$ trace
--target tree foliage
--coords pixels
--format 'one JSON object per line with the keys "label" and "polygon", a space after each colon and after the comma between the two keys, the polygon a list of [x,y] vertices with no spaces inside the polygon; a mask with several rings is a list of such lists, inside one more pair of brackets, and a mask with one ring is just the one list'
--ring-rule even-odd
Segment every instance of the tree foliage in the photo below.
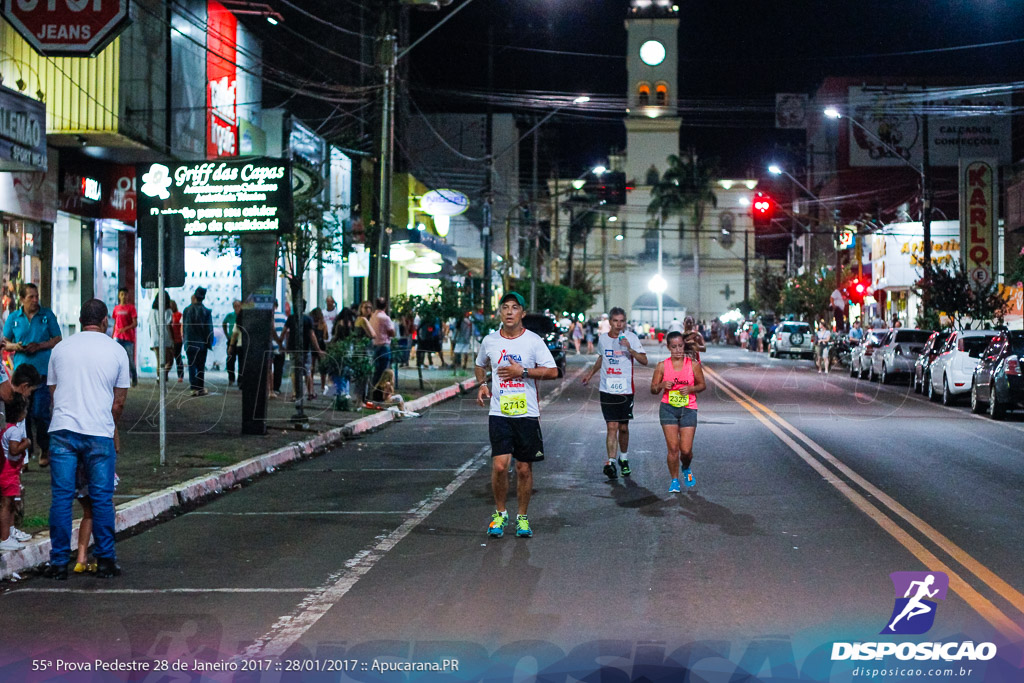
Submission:
{"label": "tree foliage", "polygon": [[[944,267],[935,265],[917,282],[916,291],[921,297],[923,308],[933,316],[937,313],[946,317],[955,329],[970,329],[972,325],[978,328],[991,323],[1002,324],[1008,304],[999,291],[998,285],[994,280],[987,285],[976,285],[961,265],[952,265]],[[932,317],[917,322],[933,323],[932,329],[937,329],[936,319]]]}
{"label": "tree foliage", "polygon": [[[563,285],[558,285],[541,282],[536,282],[536,307],[538,311],[548,310],[556,315],[560,315],[564,312],[576,315],[587,312],[596,302],[596,289],[588,278],[583,277],[579,272],[574,279],[577,285],[576,289]],[[529,280],[513,280],[511,284],[514,291],[527,291],[530,286]]]}
{"label": "tree foliage", "polygon": [[663,223],[673,216],[681,218],[690,217],[693,221],[695,234],[699,234],[703,224],[704,216],[708,206],[717,207],[717,198],[712,188],[717,175],[715,162],[706,163],[692,155],[684,158],[674,154],[667,158],[668,166],[658,182],[651,187],[651,199],[646,212],[652,216],[659,216]]}
{"label": "tree foliage", "polygon": [[809,269],[802,275],[792,277],[786,281],[780,292],[779,308],[777,312],[803,320],[812,321],[826,317],[829,307],[829,299],[834,288],[834,283],[823,267]]}
{"label": "tree foliage", "polygon": [[782,297],[787,281],[786,276],[780,271],[773,268],[765,263],[757,265],[752,269],[752,273],[754,288],[754,297],[751,303],[754,310],[762,314],[779,312],[782,301]]}

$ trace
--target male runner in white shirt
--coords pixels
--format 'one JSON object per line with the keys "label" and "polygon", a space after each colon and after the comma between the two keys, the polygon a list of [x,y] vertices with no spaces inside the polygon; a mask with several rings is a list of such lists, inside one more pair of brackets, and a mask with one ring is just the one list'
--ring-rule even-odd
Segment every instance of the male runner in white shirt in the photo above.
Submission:
{"label": "male runner in white shirt", "polygon": [[[536,380],[557,378],[558,370],[552,355],[541,337],[523,327],[522,321],[525,313],[525,300],[519,293],[508,292],[499,301],[499,314],[503,326],[484,337],[476,360],[475,375],[480,386],[477,401],[482,406],[489,400],[489,431],[492,454],[492,488],[496,508],[487,532],[490,536],[501,537],[508,520],[506,501],[508,490],[508,470],[512,457],[516,460],[518,511],[516,522],[516,536],[529,538],[533,533],[527,517],[533,482],[532,464],[544,458]],[[486,369],[489,365],[493,369],[491,387],[486,382]]]}
{"label": "male runner in white shirt", "polygon": [[607,459],[603,470],[608,479],[617,479],[616,462],[617,458],[623,477],[631,476],[631,469],[628,462],[629,421],[633,419],[634,392],[633,381],[633,364],[634,360],[645,366],[649,361],[637,335],[626,330],[626,319],[624,310],[618,306],[609,311],[610,331],[600,336],[598,342],[598,357],[589,373],[583,376],[582,383],[586,386],[596,372],[601,371],[599,391],[602,411],[607,427],[606,443]]}

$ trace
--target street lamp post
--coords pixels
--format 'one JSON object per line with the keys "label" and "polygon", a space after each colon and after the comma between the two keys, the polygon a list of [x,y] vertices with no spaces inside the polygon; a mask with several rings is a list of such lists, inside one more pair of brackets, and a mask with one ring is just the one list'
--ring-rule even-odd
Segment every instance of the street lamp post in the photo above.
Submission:
{"label": "street lamp post", "polygon": [[845,118],[874,140],[880,144],[895,157],[908,166],[918,172],[921,178],[922,198],[922,214],[921,218],[923,243],[922,264],[925,274],[931,270],[931,191],[928,170],[928,119],[927,114],[923,115],[924,154],[925,164],[920,167],[904,157],[893,146],[852,116],[844,115],[835,107],[828,107],[823,112],[826,117],[837,120]]}
{"label": "street lamp post", "polygon": [[[837,208],[832,213],[833,221],[835,256],[835,265],[836,287],[838,290],[842,285],[842,277],[840,255],[839,249],[840,225],[841,216]],[[768,168],[769,172],[775,175],[784,175],[786,177],[820,205],[824,206],[825,202],[796,178],[777,164],[771,164]]]}

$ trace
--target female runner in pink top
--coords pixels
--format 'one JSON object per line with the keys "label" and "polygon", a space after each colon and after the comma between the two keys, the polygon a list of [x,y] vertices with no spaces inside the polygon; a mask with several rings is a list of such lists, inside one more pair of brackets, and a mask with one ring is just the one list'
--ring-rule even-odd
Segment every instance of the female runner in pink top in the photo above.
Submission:
{"label": "female runner in pink top", "polygon": [[697,422],[697,394],[707,389],[700,362],[687,354],[693,350],[688,348],[682,333],[673,330],[666,338],[666,343],[671,355],[667,360],[659,362],[654,372],[651,385],[651,394],[662,394],[659,416],[667,444],[667,463],[671,478],[669,492],[680,493],[680,461],[683,467],[682,476],[688,487],[695,486],[695,481],[690,466],[693,456],[692,448]]}

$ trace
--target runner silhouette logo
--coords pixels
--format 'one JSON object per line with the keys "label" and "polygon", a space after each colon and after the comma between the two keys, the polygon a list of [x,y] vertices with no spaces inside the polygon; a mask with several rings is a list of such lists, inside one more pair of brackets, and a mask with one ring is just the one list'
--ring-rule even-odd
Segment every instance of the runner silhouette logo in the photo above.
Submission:
{"label": "runner silhouette logo", "polygon": [[887,625],[880,634],[918,635],[926,633],[933,625],[937,609],[936,600],[945,600],[949,582],[948,576],[942,572],[895,572],[889,575],[894,585],[895,597],[894,607]]}

